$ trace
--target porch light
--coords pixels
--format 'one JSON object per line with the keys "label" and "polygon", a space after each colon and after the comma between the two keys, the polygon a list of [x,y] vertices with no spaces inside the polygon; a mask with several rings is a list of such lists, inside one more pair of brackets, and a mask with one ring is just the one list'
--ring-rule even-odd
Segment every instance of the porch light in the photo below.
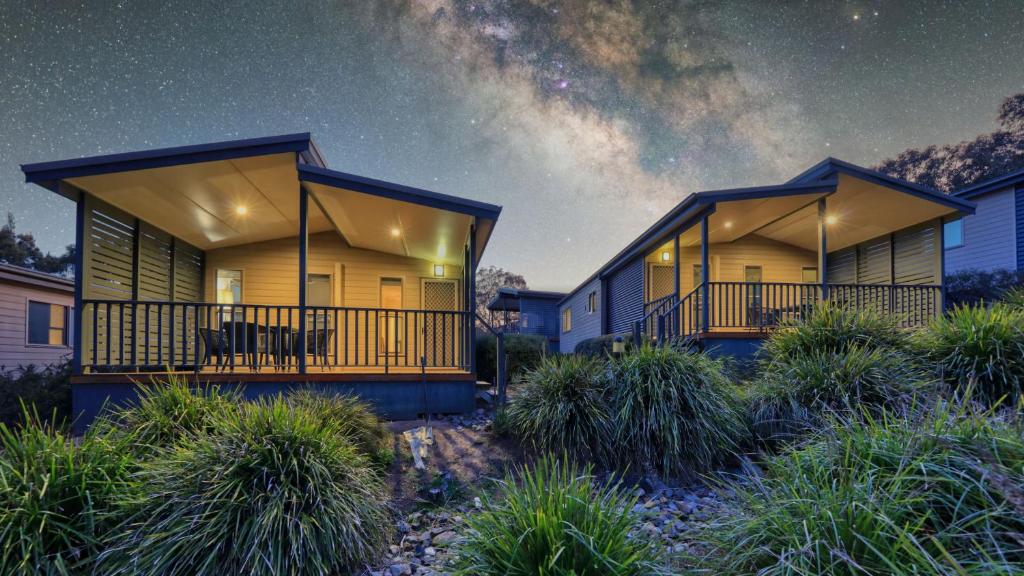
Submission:
{"label": "porch light", "polygon": [[435,277],[443,277],[445,273],[445,268],[443,264],[435,264],[433,268],[433,272]]}
{"label": "porch light", "polygon": [[729,229],[731,229],[733,225],[733,222],[731,221],[728,221],[724,222],[724,228]]}
{"label": "porch light", "polygon": [[400,236],[401,234],[401,230],[397,227],[391,227],[390,232],[391,236],[396,238]]}
{"label": "porch light", "polygon": [[661,254],[661,260],[665,262],[667,262],[671,260],[671,253],[668,251],[663,251]]}
{"label": "porch light", "polygon": [[247,214],[248,210],[247,206],[243,205],[238,205],[235,209],[236,214],[240,216],[244,216]]}
{"label": "porch light", "polygon": [[828,225],[832,225],[836,224],[838,220],[836,216],[832,215],[827,215],[825,219],[825,223]]}

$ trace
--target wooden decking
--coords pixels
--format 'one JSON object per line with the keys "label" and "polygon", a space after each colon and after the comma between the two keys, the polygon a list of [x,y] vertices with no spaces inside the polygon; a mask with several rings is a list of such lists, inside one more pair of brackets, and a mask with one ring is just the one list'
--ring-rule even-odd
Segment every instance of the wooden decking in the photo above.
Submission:
{"label": "wooden decking", "polygon": [[424,371],[411,368],[390,368],[386,373],[382,366],[378,369],[372,367],[309,369],[306,374],[300,374],[294,371],[263,369],[257,372],[249,369],[236,367],[234,371],[221,372],[206,368],[198,373],[193,371],[169,372],[96,373],[72,376],[70,381],[74,384],[97,383],[145,383],[163,380],[173,376],[203,383],[296,382],[395,382],[418,381],[425,377],[427,381],[453,381],[476,380],[476,375],[470,372],[451,369],[429,368]]}

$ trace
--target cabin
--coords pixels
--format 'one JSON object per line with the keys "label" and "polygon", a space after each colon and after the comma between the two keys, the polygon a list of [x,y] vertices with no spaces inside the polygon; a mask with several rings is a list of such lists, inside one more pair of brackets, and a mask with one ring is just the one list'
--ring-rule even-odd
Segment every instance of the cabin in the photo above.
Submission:
{"label": "cabin", "polygon": [[65,362],[71,358],[71,322],[74,299],[74,282],[69,279],[8,264],[0,264],[0,372],[18,371],[29,366],[43,368]]}
{"label": "cabin", "polygon": [[701,192],[690,195],[560,301],[561,352],[572,352],[580,341],[604,335],[622,335],[638,341],[664,342],[684,337],[705,350],[746,356],[756,351],[765,335],[783,322],[806,316],[824,298],[859,308],[869,308],[897,315],[904,327],[924,324],[943,310],[944,225],[947,220],[975,213],[974,203],[829,157],[783,185]]}
{"label": "cabin", "polygon": [[946,224],[945,245],[947,272],[951,273],[966,270],[994,271],[999,270],[1024,270],[1024,169],[1003,175],[953,192],[956,197],[974,202],[977,206],[975,214],[950,219]]}
{"label": "cabin", "polygon": [[198,383],[240,387],[248,398],[281,391],[300,385],[312,385],[329,392],[358,394],[370,401],[385,418],[401,419],[428,413],[455,413],[473,410],[476,384],[474,331],[475,271],[500,213],[498,206],[344,173],[327,168],[309,134],[288,135],[23,165],[25,179],[76,202],[76,247],[72,341],[72,402],[79,429],[93,419],[104,403],[132,401],[138,384],[180,375]]}
{"label": "cabin", "polygon": [[501,287],[487,305],[490,317],[490,324],[506,334],[528,334],[546,337],[549,352],[558,352],[560,348],[559,339],[559,318],[558,303],[565,297],[565,293],[557,292]]}

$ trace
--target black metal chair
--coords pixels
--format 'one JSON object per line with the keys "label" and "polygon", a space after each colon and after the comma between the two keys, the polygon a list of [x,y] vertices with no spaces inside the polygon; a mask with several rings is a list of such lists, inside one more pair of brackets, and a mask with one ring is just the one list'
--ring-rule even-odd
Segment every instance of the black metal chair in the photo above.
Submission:
{"label": "black metal chair", "polygon": [[[321,364],[325,366],[328,362],[328,356],[329,344],[334,335],[334,328],[320,328],[306,331],[305,355],[312,355],[314,360],[313,365]],[[287,353],[290,356],[297,356],[301,352],[299,348],[298,339],[299,333],[296,331],[292,333],[292,338]]]}
{"label": "black metal chair", "polygon": [[222,324],[222,331],[224,335],[224,361],[219,364],[222,371],[228,367],[234,365],[234,358],[240,354],[243,358],[243,362],[248,361],[247,365],[256,372],[259,367],[258,359],[265,350],[260,345],[260,326],[254,323],[238,321],[229,321]]}

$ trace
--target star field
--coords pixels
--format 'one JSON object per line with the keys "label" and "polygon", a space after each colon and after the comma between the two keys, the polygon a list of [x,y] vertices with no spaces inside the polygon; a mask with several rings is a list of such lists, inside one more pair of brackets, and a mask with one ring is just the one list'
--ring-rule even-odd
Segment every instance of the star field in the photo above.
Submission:
{"label": "star field", "polygon": [[909,147],[958,141],[992,129],[1000,99],[1024,90],[1024,2],[986,2],[768,2],[525,0],[383,0],[318,2],[189,2],[0,3],[0,209],[14,212],[20,230],[33,232],[44,249],[59,251],[74,239],[72,203],[23,183],[17,164],[105,153],[310,130],[332,168],[501,204],[505,209],[483,262],[523,273],[533,288],[570,289],[685,195],[700,189],[778,183],[828,155],[870,165]]}

